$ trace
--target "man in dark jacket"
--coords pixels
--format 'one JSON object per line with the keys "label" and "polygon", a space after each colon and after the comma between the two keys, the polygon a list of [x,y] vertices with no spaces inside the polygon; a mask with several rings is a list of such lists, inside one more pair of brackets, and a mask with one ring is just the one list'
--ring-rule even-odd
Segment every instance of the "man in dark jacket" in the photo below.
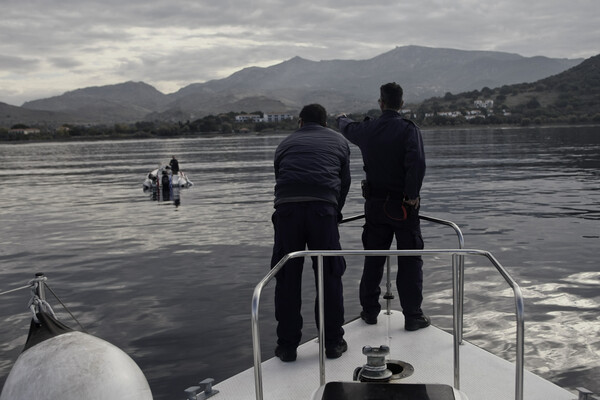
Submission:
{"label": "man in dark jacket", "polygon": [[[283,140],[276,150],[274,164],[276,182],[275,189],[275,211],[272,217],[275,234],[271,267],[275,266],[283,256],[291,252],[306,250],[340,250],[338,223],[350,185],[349,154],[349,144],[340,134],[326,127],[326,111],[321,105],[313,104],[304,107],[300,113],[299,129]],[[283,361],[295,361],[296,351],[301,339],[303,321],[301,313],[301,289],[303,258],[297,258],[288,262],[276,276],[275,301],[275,312],[278,323],[277,330],[278,339],[275,353]],[[346,265],[343,257],[324,257],[324,294],[325,348],[327,358],[339,358],[347,348],[343,335],[344,312],[342,278]],[[317,261],[313,258],[313,269],[317,277]],[[318,302],[315,306],[315,317],[318,324]]]}
{"label": "man in dark jacket", "polygon": [[[399,111],[403,104],[401,87],[396,82],[381,85],[379,103],[382,114],[379,118],[358,123],[342,115],[337,118],[339,129],[346,138],[361,149],[367,181],[363,181],[363,195],[365,199],[365,224],[363,228],[363,245],[366,250],[388,250],[395,235],[398,249],[423,249],[423,240],[421,236],[419,214],[420,191],[425,173],[425,157],[420,129],[411,121],[402,118]],[[421,311],[422,295],[422,260],[420,256],[408,257],[401,255],[398,259],[398,270],[396,283],[405,320],[405,329],[412,331],[430,326],[430,319]],[[381,307],[379,303],[380,287],[386,257],[366,257],[360,285],[361,317],[367,324],[376,324]]]}
{"label": "man in dark jacket", "polygon": [[177,175],[179,171],[179,165],[178,160],[174,157],[176,156],[172,156],[172,158],[170,162],[170,165],[172,172],[173,175]]}

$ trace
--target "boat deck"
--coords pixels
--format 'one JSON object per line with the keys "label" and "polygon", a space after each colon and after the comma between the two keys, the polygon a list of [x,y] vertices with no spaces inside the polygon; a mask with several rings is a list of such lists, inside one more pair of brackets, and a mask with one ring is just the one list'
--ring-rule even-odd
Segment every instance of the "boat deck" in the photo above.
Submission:
{"label": "boat deck", "polygon": [[[390,316],[380,314],[377,325],[367,325],[360,318],[345,325],[345,338],[348,344],[348,351],[338,359],[325,361],[325,381],[352,381],[354,370],[366,364],[366,357],[362,353],[363,346],[378,347],[385,344],[390,347],[389,360],[398,360],[411,364],[414,368],[414,374],[394,382],[401,383],[417,383],[453,385],[453,336],[433,326],[414,332],[405,331],[403,314],[393,310]],[[460,390],[471,400],[507,400],[515,398],[515,365],[465,341],[460,347]],[[263,362],[262,367],[264,400],[311,399],[319,386],[319,348],[317,340],[311,340],[298,348],[298,356],[295,362],[285,363],[274,357]],[[578,396],[525,370],[524,383],[524,400],[574,400]],[[213,386],[219,393],[212,399],[255,399],[254,369],[251,368]]]}

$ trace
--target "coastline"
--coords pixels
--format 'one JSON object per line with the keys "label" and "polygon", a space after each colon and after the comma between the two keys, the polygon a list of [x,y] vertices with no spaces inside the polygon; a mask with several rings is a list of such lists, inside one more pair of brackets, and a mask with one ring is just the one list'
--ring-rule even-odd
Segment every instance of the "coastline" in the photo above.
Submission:
{"label": "coastline", "polygon": [[[276,130],[271,130],[240,132],[205,132],[183,133],[169,136],[155,134],[133,135],[127,135],[119,134],[109,135],[77,136],[66,138],[39,139],[27,140],[3,140],[0,136],[0,144],[6,144],[49,143],[54,142],[58,143],[81,142],[120,141],[179,139],[218,138],[219,137],[230,138],[271,136],[276,135],[287,135],[295,131],[294,129],[287,129]],[[511,124],[485,125],[475,125],[467,124],[463,125],[441,126],[419,126],[422,132],[434,132],[438,131],[449,132],[476,131],[490,132],[495,131],[528,130],[543,129],[562,128],[566,129],[573,128],[586,128],[599,127],[600,123],[595,123],[581,124],[546,124],[522,126]]]}

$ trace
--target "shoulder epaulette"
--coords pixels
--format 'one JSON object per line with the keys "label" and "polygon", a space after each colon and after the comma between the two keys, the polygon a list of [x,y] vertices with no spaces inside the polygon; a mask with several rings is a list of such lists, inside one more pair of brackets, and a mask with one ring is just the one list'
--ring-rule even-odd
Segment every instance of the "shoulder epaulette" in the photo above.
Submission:
{"label": "shoulder epaulette", "polygon": [[402,117],[403,120],[407,122],[420,129],[420,128],[413,120],[406,118]]}

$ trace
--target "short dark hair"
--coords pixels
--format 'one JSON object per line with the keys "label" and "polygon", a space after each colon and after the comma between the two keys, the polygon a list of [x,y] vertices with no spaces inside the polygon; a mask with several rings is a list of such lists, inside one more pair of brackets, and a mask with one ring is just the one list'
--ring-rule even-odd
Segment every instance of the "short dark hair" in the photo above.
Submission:
{"label": "short dark hair", "polygon": [[298,117],[304,121],[302,122],[309,123],[317,123],[322,126],[326,126],[327,120],[327,114],[325,108],[319,104],[310,104],[303,107]]}
{"label": "short dark hair", "polygon": [[380,88],[380,97],[386,108],[397,110],[401,108],[402,103],[403,99],[403,91],[402,87],[395,82],[383,84]]}

